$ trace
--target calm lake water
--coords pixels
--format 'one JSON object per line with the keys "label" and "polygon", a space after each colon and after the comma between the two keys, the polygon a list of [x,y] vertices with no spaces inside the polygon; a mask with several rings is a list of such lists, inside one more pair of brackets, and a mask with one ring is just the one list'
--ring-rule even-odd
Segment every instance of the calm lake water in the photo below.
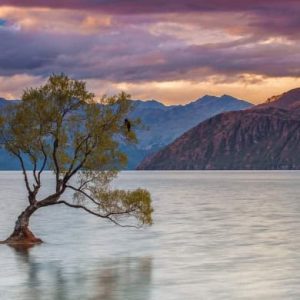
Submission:
{"label": "calm lake water", "polygon": [[[31,229],[46,242],[27,251],[19,251],[4,245],[0,245],[0,300],[54,300],[96,299],[113,300],[251,299],[300,299],[300,172],[274,172],[206,171],[202,172],[123,172],[114,185],[127,188],[145,187],[152,193],[154,205],[154,225],[148,229],[138,230],[118,227],[78,210],[61,206],[46,208],[37,212],[32,219]],[[24,206],[26,198],[21,172],[0,172],[0,240],[5,239],[12,230],[16,217]],[[45,175],[45,194],[52,186],[51,172]]]}

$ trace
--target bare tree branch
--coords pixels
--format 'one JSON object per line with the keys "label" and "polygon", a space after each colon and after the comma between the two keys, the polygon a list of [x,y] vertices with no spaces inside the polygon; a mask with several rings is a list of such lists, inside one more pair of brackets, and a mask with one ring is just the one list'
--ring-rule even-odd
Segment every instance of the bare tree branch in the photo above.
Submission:
{"label": "bare tree branch", "polygon": [[[119,223],[115,220],[110,217],[111,216],[106,215],[102,215],[93,211],[89,209],[84,206],[80,205],[72,204],[63,200],[57,202],[54,204],[64,204],[67,206],[74,208],[82,209],[89,213],[98,217],[108,219],[115,224],[121,227],[137,228],[141,228],[139,226],[131,225],[123,225]],[[126,212],[123,213],[126,214]]]}
{"label": "bare tree branch", "polygon": [[41,175],[45,168],[46,167],[47,159],[48,158],[46,152],[44,148],[44,146],[41,141],[41,150],[43,154],[44,158],[43,161],[41,168],[38,173],[38,180],[40,185],[41,183]]}
{"label": "bare tree branch", "polygon": [[70,185],[66,185],[66,188],[69,188],[73,190],[82,194],[94,203],[94,204],[98,205],[100,204],[89,195],[85,192],[79,188],[76,188]]}
{"label": "bare tree branch", "polygon": [[88,157],[92,152],[93,149],[91,149],[85,153],[84,157],[80,163],[75,167],[71,173],[65,175],[64,179],[63,180],[65,186],[67,182],[82,168],[86,161]]}
{"label": "bare tree branch", "polygon": [[[33,162],[33,171],[32,171],[34,179],[37,185],[39,186],[39,183],[37,175],[37,158],[32,154],[30,150],[29,149],[28,154],[31,158]],[[35,184],[34,186],[34,190],[36,188]]]}
{"label": "bare tree branch", "polygon": [[53,150],[52,155],[54,163],[56,179],[56,192],[58,192],[60,187],[60,183],[59,178],[60,170],[57,158],[58,141],[58,139],[56,136],[53,143]]}
{"label": "bare tree branch", "polygon": [[[130,214],[136,211],[137,208],[132,208],[134,209],[129,209],[121,211],[111,212],[107,211],[107,213],[103,215],[102,216],[102,217],[107,218],[114,215],[119,215]],[[66,187],[71,189],[82,194],[87,198],[92,201],[95,205],[100,206],[100,203],[98,202],[92,197],[84,191],[79,188],[76,188],[70,185],[67,185]],[[119,209],[121,210],[120,207]]]}
{"label": "bare tree branch", "polygon": [[78,189],[82,190],[81,189],[83,188],[89,183],[93,182],[93,179],[91,179],[84,181],[79,187]]}
{"label": "bare tree branch", "polygon": [[19,159],[21,165],[22,171],[24,178],[26,188],[29,194],[33,193],[32,192],[31,188],[30,190],[29,182],[27,174],[25,167],[24,162],[21,155],[10,146],[10,143],[4,135],[2,133],[2,137],[4,141],[4,144],[8,146],[9,147],[9,151]]}
{"label": "bare tree branch", "polygon": [[55,193],[51,195],[50,195],[44,199],[39,201],[38,202],[38,206],[41,207],[52,205],[56,204],[63,192],[59,192]]}
{"label": "bare tree branch", "polygon": [[24,162],[21,155],[15,152],[14,154],[16,155],[20,162],[24,178],[25,184],[29,194],[33,193],[32,192],[31,188],[30,190],[29,182],[27,174],[25,167]]}
{"label": "bare tree branch", "polygon": [[77,146],[74,152],[74,155],[72,161],[68,170],[66,174],[66,177],[70,176],[69,175],[72,171],[74,167],[76,160],[77,160],[79,151],[84,143],[86,143],[91,137],[89,133]]}

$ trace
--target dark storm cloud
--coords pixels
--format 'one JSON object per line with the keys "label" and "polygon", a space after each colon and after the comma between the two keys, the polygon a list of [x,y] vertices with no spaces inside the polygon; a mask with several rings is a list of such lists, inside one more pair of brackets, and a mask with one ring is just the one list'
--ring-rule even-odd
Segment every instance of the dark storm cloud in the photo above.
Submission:
{"label": "dark storm cloud", "polygon": [[[44,33],[32,34],[30,32],[26,32],[7,30],[0,30],[0,40],[4,42],[0,42],[0,75],[12,75],[20,73],[25,73],[43,75],[47,75],[52,72],[58,67],[60,68],[64,66],[64,60],[73,56],[76,60],[76,55],[82,51],[87,43],[92,44],[93,40],[91,37],[68,35],[61,35],[49,34],[45,35]],[[57,65],[59,62],[60,66]]]}
{"label": "dark storm cloud", "polygon": [[164,44],[173,43],[172,37],[156,37],[138,28],[116,34],[106,34],[99,36],[66,35],[52,34],[45,35],[40,33],[33,35],[29,33],[15,32],[0,30],[0,39],[7,41],[0,44],[0,75],[11,75],[21,73],[27,73],[32,75],[47,76],[53,72],[64,72],[80,78],[95,78],[120,82],[124,81],[131,82],[169,80],[185,78],[192,80],[197,80],[213,74],[223,74],[232,75],[242,73],[251,73],[269,76],[299,76],[299,68],[295,61],[300,61],[300,49],[299,45],[291,47],[279,43],[263,44],[253,44],[253,39],[240,40],[235,42],[219,43],[203,45],[180,45],[164,48]]}

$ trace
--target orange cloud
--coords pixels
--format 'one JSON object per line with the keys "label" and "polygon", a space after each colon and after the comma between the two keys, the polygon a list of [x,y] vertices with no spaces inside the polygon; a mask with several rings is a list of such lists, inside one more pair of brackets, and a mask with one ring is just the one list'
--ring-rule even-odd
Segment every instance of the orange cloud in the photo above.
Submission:
{"label": "orange cloud", "polygon": [[83,11],[75,11],[67,9],[36,8],[22,8],[10,6],[0,6],[0,18],[7,19],[10,23],[15,25],[15,28],[19,28],[19,30],[25,30],[34,32],[37,31],[55,32],[62,33],[74,33],[87,34],[98,33],[102,30],[110,26],[112,22],[111,16],[97,12]]}

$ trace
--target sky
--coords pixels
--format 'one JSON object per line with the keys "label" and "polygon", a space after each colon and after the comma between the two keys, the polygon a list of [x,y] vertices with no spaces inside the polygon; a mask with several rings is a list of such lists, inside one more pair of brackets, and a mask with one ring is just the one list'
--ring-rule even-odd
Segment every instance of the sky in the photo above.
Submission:
{"label": "sky", "polygon": [[207,94],[214,95],[227,94],[256,103],[261,103],[270,97],[300,86],[300,0],[187,0],[181,1],[147,0],[16,0],[0,1],[0,96],[9,99],[20,98],[24,89],[28,87],[35,87],[43,84],[50,74],[62,72],[74,78],[87,81],[87,87],[98,96],[126,91],[135,99],[156,99],[168,105],[187,103]]}

